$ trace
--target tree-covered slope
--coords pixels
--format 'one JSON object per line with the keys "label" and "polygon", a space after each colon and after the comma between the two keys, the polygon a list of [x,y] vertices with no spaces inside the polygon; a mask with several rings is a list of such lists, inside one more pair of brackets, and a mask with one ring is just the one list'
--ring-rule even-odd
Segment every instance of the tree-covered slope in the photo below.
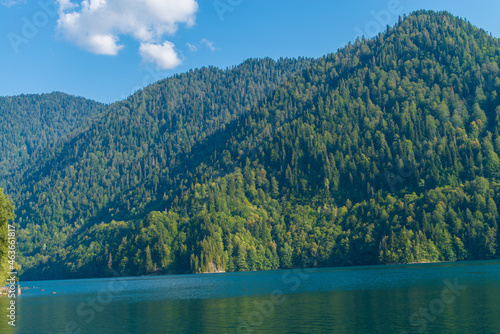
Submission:
{"label": "tree-covered slope", "polygon": [[[116,269],[124,274],[145,274],[157,270],[167,273],[273,269],[300,266],[321,266],[496,258],[499,250],[497,206],[500,202],[498,183],[500,140],[499,133],[500,41],[468,23],[447,13],[421,11],[412,14],[374,39],[359,41],[335,53],[313,61],[285,82],[248,104],[247,108],[186,146],[181,134],[193,128],[183,122],[165,132],[174,141],[162,143],[158,150],[169,145],[167,159],[145,153],[155,143],[126,131],[119,141],[107,140],[115,145],[137,145],[127,155],[138,154],[136,148],[149,159],[140,159],[126,169],[117,170],[104,151],[97,150],[81,135],[81,159],[59,160],[61,165],[33,183],[30,193],[39,201],[23,199],[24,244],[32,246],[25,253],[26,278],[103,276]],[[115,175],[127,191],[101,193],[102,209],[89,210],[90,188],[66,188],[77,178],[87,174],[85,168],[92,170],[90,179],[80,179],[83,184],[105,184],[105,175]],[[138,110],[156,110],[146,102],[160,98],[161,94],[136,95],[124,103],[135,102],[122,119],[142,129],[149,129],[142,120],[130,116]],[[51,195],[58,204],[73,193],[65,189],[78,189],[74,194],[83,194],[72,217],[66,207],[51,207]],[[77,215],[81,220],[74,228],[63,226]],[[102,130],[97,139],[106,142],[106,133]],[[47,219],[39,228],[33,222],[38,219]],[[150,126],[163,123],[153,117]]]}
{"label": "tree-covered slope", "polygon": [[92,101],[57,92],[56,93],[37,95],[25,95],[10,97],[0,97],[0,177],[4,177],[10,173],[19,173],[18,169],[23,167],[31,157],[35,156],[56,143],[100,113],[105,105]]}
{"label": "tree-covered slope", "polygon": [[[101,118],[84,131],[51,150],[44,152],[44,157],[32,162],[18,182],[12,181],[11,193],[18,206],[18,222],[25,228],[24,253],[26,258],[35,259],[58,250],[65,241],[66,237],[85,224],[117,217],[129,217],[143,213],[143,207],[151,201],[153,191],[160,187],[159,180],[171,175],[169,168],[179,165],[178,156],[189,153],[192,146],[244,113],[273,89],[284,82],[293,73],[309,63],[308,59],[283,59],[276,62],[271,59],[247,60],[241,65],[223,71],[212,67],[192,71],[163,80],[136,93],[126,100],[115,103],[105,110]],[[152,188],[146,190],[145,184],[153,184]]]}
{"label": "tree-covered slope", "polygon": [[16,229],[9,228],[9,224],[12,224],[15,217],[14,212],[14,207],[11,200],[4,192],[2,188],[0,188],[0,281],[2,286],[6,283],[6,279],[9,277],[8,273],[18,270],[14,258],[16,251],[15,237],[17,233]]}

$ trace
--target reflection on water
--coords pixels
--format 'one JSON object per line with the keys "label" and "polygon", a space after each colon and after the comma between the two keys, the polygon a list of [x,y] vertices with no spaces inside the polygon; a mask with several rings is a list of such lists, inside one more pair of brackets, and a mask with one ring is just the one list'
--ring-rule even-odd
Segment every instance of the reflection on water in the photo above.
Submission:
{"label": "reflection on water", "polygon": [[[381,266],[284,271],[148,277],[36,282],[26,282],[25,286],[35,286],[19,297],[17,333],[410,333],[500,333],[500,262],[481,262],[395,266]],[[9,305],[7,298],[0,298],[2,310]],[[8,328],[5,321],[0,326],[1,333],[7,333]]]}

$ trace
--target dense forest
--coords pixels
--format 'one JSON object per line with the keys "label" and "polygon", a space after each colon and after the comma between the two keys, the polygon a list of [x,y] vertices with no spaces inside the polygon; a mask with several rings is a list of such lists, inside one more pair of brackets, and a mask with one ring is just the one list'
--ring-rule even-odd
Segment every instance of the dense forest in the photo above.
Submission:
{"label": "dense forest", "polygon": [[418,11],[406,17],[371,40],[361,39],[343,49],[318,59],[249,60],[231,69],[203,68],[162,80],[107,108],[99,119],[31,160],[21,172],[4,180],[17,206],[23,279],[98,277],[118,272],[123,275],[258,270],[312,266],[328,266],[489,259],[499,256],[498,209],[500,202],[500,96],[500,40],[447,12]]}
{"label": "dense forest", "polygon": [[16,251],[15,236],[15,230],[9,230],[8,223],[12,224],[15,217],[14,212],[14,207],[12,202],[4,192],[2,188],[0,188],[0,282],[5,283],[7,278],[9,277],[8,272],[11,272],[11,266],[16,269],[19,268],[13,259],[14,253],[9,254],[9,250]]}
{"label": "dense forest", "polygon": [[98,115],[104,108],[103,104],[57,92],[52,94],[34,95],[24,95],[12,97],[0,97],[0,178],[12,172],[19,173],[19,169],[28,162],[30,157],[40,154],[48,147],[55,145],[69,135],[75,130],[83,130],[85,124]]}

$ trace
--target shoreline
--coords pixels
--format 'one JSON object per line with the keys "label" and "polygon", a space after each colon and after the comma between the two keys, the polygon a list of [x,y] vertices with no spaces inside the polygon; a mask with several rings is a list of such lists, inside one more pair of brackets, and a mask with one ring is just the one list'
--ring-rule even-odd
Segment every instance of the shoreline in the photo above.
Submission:
{"label": "shoreline", "polygon": [[[158,273],[134,276],[123,276],[121,279],[157,276],[184,276],[205,274],[240,273],[263,272],[269,271],[290,270],[309,270],[333,268],[336,269],[347,269],[355,267],[360,268],[366,267],[383,266],[411,265],[422,264],[436,264],[453,263],[455,264],[481,262],[492,261],[500,261],[500,257],[495,259],[470,260],[460,261],[427,261],[407,263],[392,263],[376,264],[354,265],[332,266],[318,267],[320,266],[312,267],[305,267],[283,268],[268,270],[244,271],[222,271],[212,272],[190,273],[178,273],[174,274],[170,273]],[[111,279],[114,277],[86,277],[84,278],[70,278],[48,279],[34,280],[26,281],[20,280],[26,284],[28,282],[51,281],[76,280],[97,279]]]}

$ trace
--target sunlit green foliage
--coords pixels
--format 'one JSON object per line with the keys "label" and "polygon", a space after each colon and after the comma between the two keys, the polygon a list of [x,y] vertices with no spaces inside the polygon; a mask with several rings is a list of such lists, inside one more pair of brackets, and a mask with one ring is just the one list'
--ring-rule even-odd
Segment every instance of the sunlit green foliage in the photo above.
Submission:
{"label": "sunlit green foliage", "polygon": [[102,120],[54,151],[24,176],[25,186],[14,191],[22,226],[25,278],[87,277],[120,274],[129,275],[277,269],[304,266],[329,266],[497,258],[499,250],[498,216],[500,159],[500,96],[500,41],[449,13],[418,11],[372,40],[359,40],[336,53],[314,60],[251,60],[226,71],[210,68],[193,71],[159,82],[108,108]]}
{"label": "sunlit green foliage", "polygon": [[[16,244],[9,244],[8,232],[9,234],[8,224],[11,224],[15,217],[14,212],[14,207],[11,200],[4,194],[3,189],[0,188],[0,281],[0,285],[4,285],[5,281],[8,276],[7,273],[11,271],[10,268],[8,254],[9,256],[9,245],[12,245],[14,247],[14,251],[16,251]],[[11,260],[12,265],[17,269],[17,264]]]}

